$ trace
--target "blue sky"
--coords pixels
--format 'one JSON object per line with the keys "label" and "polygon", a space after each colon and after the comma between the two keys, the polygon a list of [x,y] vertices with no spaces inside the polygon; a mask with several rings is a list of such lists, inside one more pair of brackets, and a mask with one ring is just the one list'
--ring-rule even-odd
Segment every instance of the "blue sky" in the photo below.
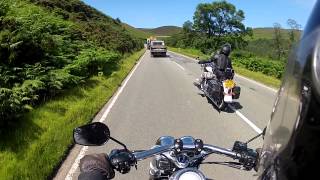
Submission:
{"label": "blue sky", "polygon": [[[192,20],[193,14],[198,3],[211,2],[214,0],[136,0],[82,0],[86,3],[108,15],[114,18],[119,18],[123,21],[135,27],[152,28],[168,25],[182,26],[183,22],[188,20]],[[238,9],[242,9],[245,13],[246,19],[244,22],[246,26],[253,27],[272,27],[276,21],[286,28],[286,21],[290,18],[294,19],[304,27],[314,5],[317,0],[226,0],[235,5]]]}

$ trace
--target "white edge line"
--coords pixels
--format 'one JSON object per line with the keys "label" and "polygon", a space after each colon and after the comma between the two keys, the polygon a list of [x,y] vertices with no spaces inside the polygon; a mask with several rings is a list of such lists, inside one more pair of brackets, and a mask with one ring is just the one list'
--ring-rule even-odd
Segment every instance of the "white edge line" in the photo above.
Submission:
{"label": "white edge line", "polygon": [[229,103],[229,107],[234,111],[235,111],[238,116],[245,122],[255,131],[259,134],[263,133],[261,132],[263,131],[259,128],[247,118],[241,113],[237,110],[231,105]]}
{"label": "white edge line", "polygon": [[[235,75],[237,76],[248,81],[250,81],[250,82],[265,88],[276,93],[277,91],[276,89],[269,87],[263,84],[251,79],[245,77],[237,74]],[[195,59],[182,54],[171,51],[168,51],[171,53],[187,58],[194,61],[199,62],[197,61],[200,61]]]}
{"label": "white edge line", "polygon": [[275,94],[277,91],[277,90],[273,88],[267,86],[256,81],[245,77],[237,74],[235,75],[241,78],[251,82],[252,83],[256,84],[269,90],[274,92]]}
{"label": "white edge line", "polygon": [[[130,73],[123,82],[121,86],[118,90],[115,95],[112,99],[111,103],[110,103],[100,119],[99,122],[103,122],[107,117],[111,109],[115,103],[119,96],[123,90],[127,83],[130,79],[141,62],[146,54],[146,51],[142,57],[141,57],[139,61],[131,71]],[[88,149],[88,146],[83,146],[85,147],[82,147],[76,159],[65,178],[65,180],[72,180],[72,177],[79,165],[80,161],[80,159],[84,157],[85,154]]]}
{"label": "white edge line", "polygon": [[185,71],[185,68],[181,66],[181,65],[174,61],[171,62],[173,62],[180,68]]}

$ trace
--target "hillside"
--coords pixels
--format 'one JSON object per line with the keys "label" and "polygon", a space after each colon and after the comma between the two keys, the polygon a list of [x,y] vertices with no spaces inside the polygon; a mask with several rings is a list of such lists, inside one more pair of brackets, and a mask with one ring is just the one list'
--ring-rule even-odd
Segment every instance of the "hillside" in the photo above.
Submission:
{"label": "hillside", "polygon": [[119,21],[108,16],[87,5],[79,0],[0,0],[0,114],[0,179],[51,179],[55,169],[72,143],[72,129],[91,120],[96,112],[104,105],[106,101],[116,90],[135,63],[144,52],[143,47],[143,41],[125,29]]}
{"label": "hillside", "polygon": [[154,29],[146,28],[137,28],[145,32],[150,33],[157,36],[171,36],[171,35],[179,33],[182,29],[181,27],[175,26],[161,26],[163,27],[153,28]]}
{"label": "hillside", "polygon": [[16,119],[15,116],[20,114],[36,105],[40,102],[52,97],[65,89],[81,82],[98,71],[104,70],[110,73],[116,66],[118,61],[123,55],[137,50],[143,47],[143,41],[134,36],[122,26],[121,22],[119,22],[78,0],[2,0],[0,3],[0,60],[1,58],[0,67],[0,126],[5,125],[12,119]]}
{"label": "hillside", "polygon": [[[272,39],[273,37],[274,32],[273,28],[254,28],[253,31],[253,35],[252,39],[254,40],[259,39]],[[290,37],[288,36],[289,30],[287,29],[282,29],[281,32],[282,33],[284,37],[288,39]],[[300,37],[301,31],[297,31],[296,34],[297,38],[299,35]]]}
{"label": "hillside", "polygon": [[131,26],[125,23],[122,23],[122,26],[133,36],[137,37],[141,39],[145,39],[153,35],[152,33],[141,30],[137,28]]}

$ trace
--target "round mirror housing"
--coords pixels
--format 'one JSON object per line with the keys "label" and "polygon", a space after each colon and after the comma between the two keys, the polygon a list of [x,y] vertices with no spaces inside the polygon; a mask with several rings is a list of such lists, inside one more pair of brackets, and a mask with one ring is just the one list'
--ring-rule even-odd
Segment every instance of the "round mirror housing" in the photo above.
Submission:
{"label": "round mirror housing", "polygon": [[79,127],[75,128],[73,132],[74,142],[77,144],[88,146],[100,146],[106,143],[110,138],[110,133],[109,128],[104,124],[99,122],[95,122]]}

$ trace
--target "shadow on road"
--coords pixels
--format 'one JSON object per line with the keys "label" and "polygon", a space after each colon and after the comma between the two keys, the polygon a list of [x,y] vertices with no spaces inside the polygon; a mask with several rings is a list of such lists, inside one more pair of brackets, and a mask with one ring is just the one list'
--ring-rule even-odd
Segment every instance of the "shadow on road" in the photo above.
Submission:
{"label": "shadow on road", "polygon": [[[230,104],[235,110],[238,110],[243,108],[243,106],[238,102],[234,102]],[[228,106],[227,106],[224,112],[231,113],[235,113],[235,111]]]}
{"label": "shadow on road", "polygon": [[[225,109],[221,110],[219,110],[217,106],[207,97],[204,95],[206,94],[200,93],[197,94],[200,95],[202,97],[206,97],[207,101],[207,103],[211,104],[214,109],[220,113],[221,112],[231,113],[235,113],[235,111],[228,106],[230,105],[227,105]],[[235,110],[238,110],[243,108],[243,106],[238,102],[234,102],[230,104]]]}

